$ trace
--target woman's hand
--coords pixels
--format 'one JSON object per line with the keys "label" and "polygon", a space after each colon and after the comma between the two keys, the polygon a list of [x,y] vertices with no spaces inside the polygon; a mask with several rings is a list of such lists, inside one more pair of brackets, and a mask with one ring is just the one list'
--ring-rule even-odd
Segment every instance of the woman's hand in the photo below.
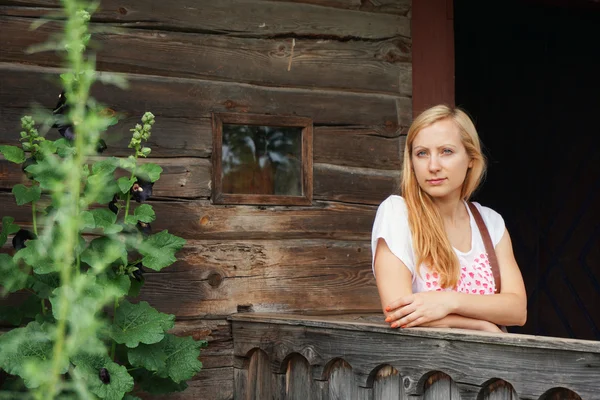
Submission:
{"label": "woman's hand", "polygon": [[399,298],[388,305],[385,310],[387,315],[386,322],[388,322],[392,328],[396,328],[400,327],[405,328],[420,326],[443,318],[452,313],[454,309],[454,293],[450,292],[437,292],[432,291],[413,294]]}

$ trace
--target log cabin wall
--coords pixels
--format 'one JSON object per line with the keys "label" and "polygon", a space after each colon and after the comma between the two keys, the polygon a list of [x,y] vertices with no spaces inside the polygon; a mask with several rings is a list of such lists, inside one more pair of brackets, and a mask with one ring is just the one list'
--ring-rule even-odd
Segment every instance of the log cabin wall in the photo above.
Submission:
{"label": "log cabin wall", "polygon": [[[92,95],[126,118],[108,132],[108,155],[127,156],[130,129],[146,110],[154,112],[157,121],[151,138],[152,160],[164,168],[163,176],[154,188],[155,230],[166,229],[188,240],[177,264],[158,273],[148,273],[142,297],[162,311],[177,315],[176,332],[210,340],[201,356],[205,369],[190,382],[187,391],[171,398],[231,399],[233,395],[233,348],[229,315],[242,311],[309,313],[340,313],[379,311],[379,301],[370,268],[370,232],[377,204],[395,190],[399,176],[404,129],[410,123],[412,94],[410,0],[222,0],[216,1],[104,0],[93,19],[99,70],[129,74],[130,91],[96,85]],[[312,205],[291,207],[215,206],[210,199],[212,137],[210,112],[233,112],[310,117],[314,123],[314,188]],[[27,47],[46,40],[61,29],[60,22],[51,22],[32,32],[29,28],[34,20],[57,9],[58,0],[0,0],[0,144],[15,144],[20,130],[19,118],[35,103],[51,110],[56,103],[61,60],[53,53],[24,54]],[[0,216],[13,215],[20,226],[29,224],[30,210],[16,205],[9,189],[23,179],[20,169],[0,159]]]}

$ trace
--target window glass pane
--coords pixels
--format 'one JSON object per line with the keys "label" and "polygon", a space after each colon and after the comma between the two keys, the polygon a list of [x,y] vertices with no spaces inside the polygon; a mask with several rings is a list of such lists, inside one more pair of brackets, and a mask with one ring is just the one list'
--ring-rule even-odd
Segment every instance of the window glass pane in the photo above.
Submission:
{"label": "window glass pane", "polygon": [[230,124],[223,124],[222,161],[222,187],[223,193],[239,194],[258,194],[302,196],[302,127],[284,127]]}

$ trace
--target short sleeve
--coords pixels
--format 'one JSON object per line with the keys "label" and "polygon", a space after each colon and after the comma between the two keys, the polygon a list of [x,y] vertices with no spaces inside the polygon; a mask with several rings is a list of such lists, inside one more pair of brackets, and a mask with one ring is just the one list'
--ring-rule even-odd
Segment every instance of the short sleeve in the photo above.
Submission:
{"label": "short sleeve", "polygon": [[390,196],[380,204],[374,222],[371,241],[372,249],[372,267],[374,272],[374,265],[375,253],[378,241],[380,238],[384,239],[391,252],[404,263],[414,277],[415,266],[414,265],[414,255],[412,249],[412,240],[409,225],[406,205],[403,198],[399,196]]}
{"label": "short sleeve", "polygon": [[501,215],[497,212],[490,208],[482,206],[477,203],[475,203],[480,211],[490,234],[494,247],[496,247],[502,238],[504,234],[505,230],[505,224],[503,219]]}

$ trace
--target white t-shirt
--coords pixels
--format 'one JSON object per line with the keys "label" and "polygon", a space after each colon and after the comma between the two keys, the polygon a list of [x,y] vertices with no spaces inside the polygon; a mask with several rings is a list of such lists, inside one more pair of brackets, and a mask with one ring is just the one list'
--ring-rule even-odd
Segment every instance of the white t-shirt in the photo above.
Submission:
{"label": "white t-shirt", "polygon": [[[371,240],[373,261],[377,244],[379,238],[383,238],[393,254],[403,262],[412,274],[412,288],[414,293],[437,290],[444,290],[439,285],[438,273],[431,271],[427,266],[422,265],[418,273],[415,265],[416,259],[412,245],[412,238],[409,226],[407,208],[404,200],[401,196],[393,195],[382,202],[378,209],[374,223]],[[465,204],[469,213],[472,235],[470,252],[462,252],[455,248],[454,250],[460,262],[461,274],[456,288],[458,292],[474,294],[493,294],[495,290],[495,283],[482,238],[474,218],[469,209]],[[505,228],[503,219],[498,213],[491,209],[474,203],[481,214],[490,234],[494,247],[498,244],[504,234]]]}

